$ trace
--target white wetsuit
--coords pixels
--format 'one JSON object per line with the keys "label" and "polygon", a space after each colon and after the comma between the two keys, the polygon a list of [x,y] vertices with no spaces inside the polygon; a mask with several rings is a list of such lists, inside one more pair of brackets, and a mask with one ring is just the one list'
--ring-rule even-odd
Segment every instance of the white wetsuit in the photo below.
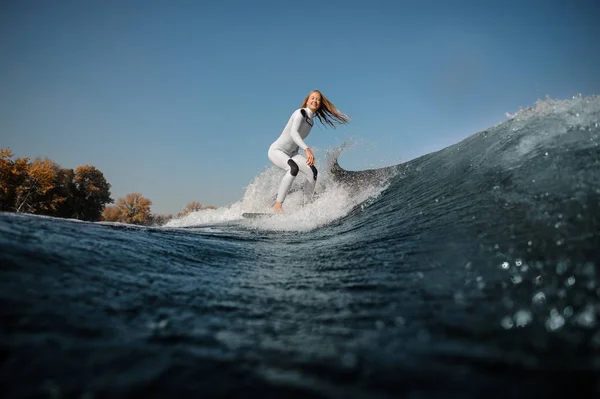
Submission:
{"label": "white wetsuit", "polygon": [[305,144],[304,140],[309,134],[314,123],[313,117],[314,113],[308,108],[302,108],[297,110],[293,113],[280,136],[270,147],[267,155],[273,164],[286,171],[279,188],[277,196],[277,202],[283,202],[298,172],[302,172],[306,177],[305,186],[305,192],[309,197],[313,194],[316,183],[317,175],[317,169],[313,166],[308,166],[306,162],[306,158],[298,153],[299,149],[305,150],[309,147]]}

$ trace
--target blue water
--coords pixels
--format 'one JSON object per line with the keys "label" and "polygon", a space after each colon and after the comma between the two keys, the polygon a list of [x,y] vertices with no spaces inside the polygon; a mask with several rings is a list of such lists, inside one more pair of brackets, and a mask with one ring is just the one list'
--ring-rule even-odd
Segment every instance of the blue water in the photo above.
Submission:
{"label": "blue water", "polygon": [[0,390],[4,397],[315,397],[338,398],[404,397],[417,398],[474,398],[589,397],[600,394],[600,97],[576,97],[570,100],[548,99],[454,145],[403,164],[367,171],[344,171],[337,160],[344,147],[330,150],[322,168],[315,202],[305,204],[299,185],[289,197],[286,216],[258,219],[241,219],[241,213],[268,211],[281,176],[274,167],[266,170],[249,183],[244,198],[224,208],[197,212],[158,228],[105,223],[90,223],[20,214],[0,213]]}

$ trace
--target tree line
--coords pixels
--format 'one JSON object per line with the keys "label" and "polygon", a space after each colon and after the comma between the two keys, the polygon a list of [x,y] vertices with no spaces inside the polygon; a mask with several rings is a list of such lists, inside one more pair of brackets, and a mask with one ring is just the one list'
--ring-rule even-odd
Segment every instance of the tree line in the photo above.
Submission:
{"label": "tree line", "polygon": [[[66,218],[72,218],[87,221],[110,221],[142,225],[161,225],[172,219],[174,215],[158,215],[151,212],[152,202],[138,193],[131,193],[117,200],[116,205],[107,205],[114,203],[110,191],[111,185],[106,180],[102,172],[93,166],[83,165],[74,170],[62,168],[55,162],[49,159],[15,158],[11,150],[0,148],[0,211],[11,212],[20,212]],[[211,206],[203,207],[199,202],[191,202],[176,217],[181,217],[195,211],[215,208]]]}
{"label": "tree line", "polygon": [[[102,220],[116,222],[144,225],[163,225],[173,218],[174,216],[170,214],[165,215],[153,214],[151,210],[152,201],[144,197],[139,193],[131,193],[120,199],[113,205],[105,206]],[[209,209],[216,209],[212,206],[203,206],[198,202],[193,202],[186,205],[184,209],[175,216],[182,217],[192,212]]]}

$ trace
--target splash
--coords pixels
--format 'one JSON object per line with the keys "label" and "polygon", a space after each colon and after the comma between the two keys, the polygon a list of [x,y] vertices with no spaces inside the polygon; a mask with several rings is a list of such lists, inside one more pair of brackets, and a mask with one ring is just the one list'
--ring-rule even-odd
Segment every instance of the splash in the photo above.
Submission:
{"label": "splash", "polygon": [[228,223],[235,223],[247,228],[281,231],[309,231],[329,224],[349,214],[354,208],[367,201],[375,199],[387,188],[389,179],[394,174],[385,172],[385,179],[380,176],[374,180],[357,182],[340,174],[340,171],[349,173],[340,168],[337,161],[343,152],[354,145],[349,142],[345,142],[328,151],[324,167],[317,165],[319,176],[315,190],[315,195],[313,201],[307,201],[304,194],[303,177],[299,176],[294,182],[284,204],[285,214],[255,219],[246,219],[241,216],[244,212],[263,213],[272,213],[276,195],[283,173],[281,169],[271,166],[257,176],[249,183],[241,200],[224,207],[193,212],[181,218],[170,221],[165,227],[198,227]]}

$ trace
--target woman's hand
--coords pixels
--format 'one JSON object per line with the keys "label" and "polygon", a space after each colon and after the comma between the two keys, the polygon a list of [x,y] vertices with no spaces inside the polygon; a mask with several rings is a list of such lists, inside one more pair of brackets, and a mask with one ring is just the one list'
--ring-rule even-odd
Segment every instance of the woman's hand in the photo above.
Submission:
{"label": "woman's hand", "polygon": [[305,153],[306,151],[306,156],[307,160],[306,162],[308,166],[312,166],[314,163],[314,157],[310,149],[308,148],[306,148]]}

